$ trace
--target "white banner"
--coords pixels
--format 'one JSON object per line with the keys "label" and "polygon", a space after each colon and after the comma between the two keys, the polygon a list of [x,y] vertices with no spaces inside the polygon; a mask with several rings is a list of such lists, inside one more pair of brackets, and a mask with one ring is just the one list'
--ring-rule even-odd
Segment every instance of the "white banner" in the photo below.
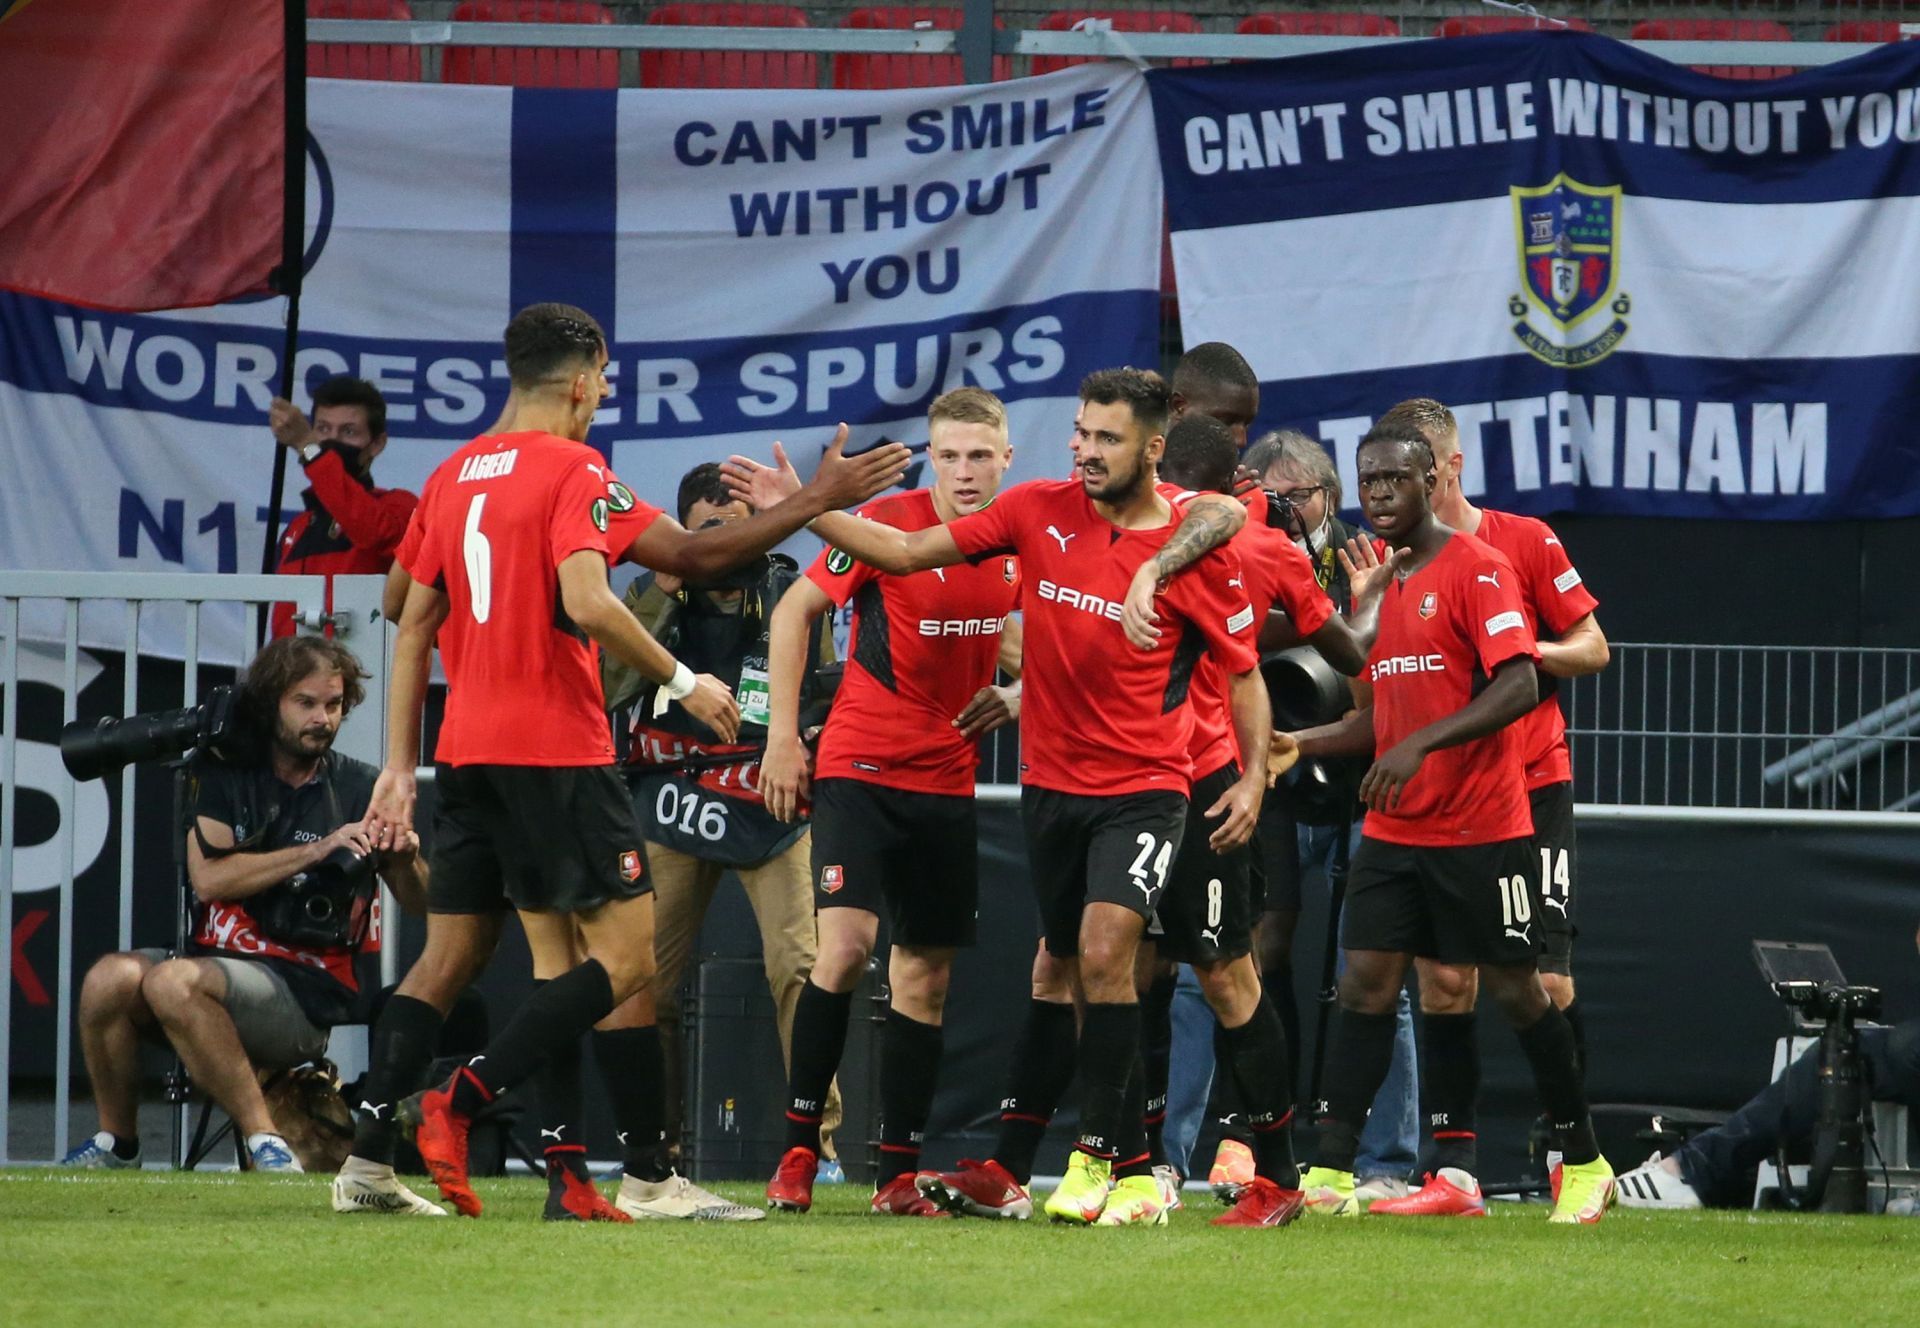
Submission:
{"label": "white banner", "polygon": [[[1009,401],[1019,478],[1062,474],[1078,380],[1097,367],[1156,362],[1161,187],[1143,78],[1120,65],[1088,65],[1041,78],[964,88],[887,92],[565,91],[314,81],[310,87],[309,250],[297,369],[301,393],[336,372],[369,378],[388,397],[391,444],[374,468],[377,484],[416,490],[440,457],[490,424],[506,395],[499,334],[515,308],[544,299],[582,304],[608,328],[614,392],[591,437],[640,495],[670,509],[680,475],[696,463],[786,440],[803,472],[843,419],[857,449],[884,437],[924,444],[924,408],[939,391],[973,382]],[[0,295],[0,567],[87,570],[257,571],[274,447],[263,420],[279,378],[284,300],[149,316],[110,314]],[[242,635],[237,613],[204,631],[202,653],[237,659]],[[94,645],[117,641],[118,620],[88,621],[82,634]],[[177,651],[179,631],[162,623],[142,650]],[[298,510],[297,466],[282,505]]]}

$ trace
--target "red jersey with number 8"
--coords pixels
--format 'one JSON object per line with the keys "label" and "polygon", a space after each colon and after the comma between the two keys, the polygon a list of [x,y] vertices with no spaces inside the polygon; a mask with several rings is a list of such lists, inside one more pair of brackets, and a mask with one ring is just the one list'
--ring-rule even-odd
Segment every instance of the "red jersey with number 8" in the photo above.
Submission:
{"label": "red jersey with number 8", "polygon": [[598,451],[544,432],[485,435],[455,452],[431,474],[398,556],[414,580],[445,592],[450,604],[437,638],[449,691],[434,760],[449,765],[579,766],[609,764],[614,758],[594,644],[564,613],[558,578],[559,564],[576,552],[594,550],[615,563],[637,536],[662,514],[623,486]]}

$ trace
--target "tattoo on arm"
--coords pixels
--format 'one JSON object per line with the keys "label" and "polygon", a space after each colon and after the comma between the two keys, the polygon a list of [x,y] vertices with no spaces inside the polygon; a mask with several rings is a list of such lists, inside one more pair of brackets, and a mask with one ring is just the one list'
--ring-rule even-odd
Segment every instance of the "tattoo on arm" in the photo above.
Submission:
{"label": "tattoo on arm", "polygon": [[1163,580],[1190,565],[1208,552],[1224,543],[1233,533],[1228,515],[1224,508],[1210,504],[1192,506],[1173,535],[1151,560],[1159,577]]}

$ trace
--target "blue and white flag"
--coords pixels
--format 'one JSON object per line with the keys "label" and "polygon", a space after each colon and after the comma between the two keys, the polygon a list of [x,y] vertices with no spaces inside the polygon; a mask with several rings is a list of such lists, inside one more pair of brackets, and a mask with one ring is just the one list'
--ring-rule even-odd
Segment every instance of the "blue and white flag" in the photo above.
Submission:
{"label": "blue and white flag", "polygon": [[[1017,478],[1064,474],[1077,384],[1092,369],[1156,359],[1162,194],[1143,77],[1119,65],[1091,65],[1040,78],[971,87],[897,91],[566,91],[315,81],[310,91],[309,254],[297,369],[303,393],[329,374],[357,373],[386,393],[392,443],[373,468],[377,483],[416,490],[442,456],[492,423],[507,394],[499,337],[514,309],[544,299],[581,304],[609,331],[613,393],[590,437],[637,492],[670,511],[681,474],[737,450],[763,457],[780,437],[804,474],[841,420],[852,424],[854,450],[886,437],[924,445],[926,405],[941,391],[967,383],[992,389],[1009,403]],[[257,569],[274,448],[264,417],[278,380],[285,301],[277,299],[155,316],[118,315],[0,295],[0,567],[49,569],[234,571]],[[238,614],[214,639],[229,654],[239,646]],[[285,502],[299,504],[296,466]]]}
{"label": "blue and white flag", "polygon": [[1281,61],[1151,74],[1185,340],[1235,344],[1263,381],[1262,426],[1298,426],[1332,448],[1352,502],[1356,441],[1390,404],[1419,395],[1446,401],[1460,422],[1466,492],[1509,511],[1774,519],[1891,517],[1920,514],[1920,48],[1896,47],[1777,81],[1728,81],[1692,72],[1612,41],[1574,33],[1530,33],[1377,47]]}

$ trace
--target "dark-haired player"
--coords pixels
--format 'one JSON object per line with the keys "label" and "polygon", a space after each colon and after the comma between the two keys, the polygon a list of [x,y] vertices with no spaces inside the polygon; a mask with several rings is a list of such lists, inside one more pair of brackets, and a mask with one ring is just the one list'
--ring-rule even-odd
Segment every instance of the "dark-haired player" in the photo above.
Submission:
{"label": "dark-haired player", "polygon": [[[889,1008],[880,1044],[881,1128],[873,1212],[904,1216],[948,1216],[915,1189],[920,1149],[941,1060],[943,1015],[956,951],[975,939],[978,897],[975,780],[977,737],[1010,711],[992,681],[1003,656],[1017,674],[1018,626],[1008,624],[1019,593],[1018,562],[1011,556],[895,577],[829,548],[782,599],[771,624],[769,745],[759,784],[772,814],[790,820],[810,786],[797,717],[803,658],[813,623],[835,605],[854,605],[846,672],[821,738],[811,788],[818,957],[800,994],[794,1024],[785,1152],[766,1192],[771,1207],[807,1211],[819,1159],[822,1105],[844,1050],[853,996],[877,941],[881,913],[890,921]],[[885,496],[864,507],[862,516],[908,531],[950,522],[993,502],[1012,457],[1005,408],[995,395],[970,385],[937,397],[927,414],[932,488]]]}
{"label": "dark-haired player", "polygon": [[1227,428],[1237,455],[1245,449],[1249,430],[1259,408],[1259,382],[1242,353],[1225,342],[1204,342],[1185,351],[1173,372],[1170,420],[1175,423],[1193,414],[1212,418]]}
{"label": "dark-haired player", "polygon": [[[1077,479],[1016,485],[984,509],[952,522],[909,533],[852,517],[823,517],[813,528],[836,547],[893,575],[1018,555],[1023,577],[1023,818],[1047,950],[1068,964],[1086,1001],[1076,1058],[1085,1087],[1081,1136],[1046,1211],[1057,1220],[1094,1223],[1107,1207],[1110,1176],[1128,1199],[1122,1220],[1165,1222],[1140,1129],[1139,1026],[1132,967],[1146,920],[1164,892],[1184,824],[1190,779],[1188,687],[1203,652],[1220,659],[1229,677],[1239,742],[1257,769],[1264,763],[1269,713],[1253,647],[1253,613],[1233,554],[1216,548],[1170,584],[1164,601],[1177,628],[1152,650],[1127,649],[1119,627],[1120,601],[1135,570],[1161,548],[1184,539],[1218,542],[1245,518],[1237,503],[1215,495],[1184,519],[1155,487],[1170,392],[1157,374],[1121,368],[1093,373],[1083,383],[1072,437]],[[1031,1206],[1020,1183],[996,1162],[966,1164],[950,1177],[921,1173],[921,1191],[945,1205],[1022,1217]],[[1224,836],[1245,841],[1264,782],[1210,806]],[[775,500],[794,477],[736,458],[730,464],[753,500]]]}
{"label": "dark-haired player", "polygon": [[[410,577],[391,674],[388,758],[372,797],[369,822],[377,847],[401,840],[412,827],[420,720],[430,656],[437,641],[450,686],[436,753],[439,806],[427,948],[381,1016],[353,1152],[333,1185],[337,1211],[419,1211],[400,1194],[391,1169],[394,1107],[421,1076],[445,1009],[490,955],[506,907],[518,908],[531,936],[578,934],[585,958],[540,986],[480,1055],[423,1098],[416,1144],[444,1198],[470,1217],[482,1208],[466,1179],[466,1134],[473,1114],[648,984],[654,967],[652,903],[637,825],[614,764],[593,643],[607,647],[723,733],[736,728],[739,712],[726,688],[693,674],[644,633],[607,584],[607,563],[623,555],[684,575],[712,575],[764,550],[823,510],[869,497],[899,476],[906,449],[894,447],[850,461],[833,450],[791,507],[693,534],[635,498],[583,441],[607,389],[605,334],[587,313],[551,303],[522,310],[507,327],[504,352],[513,389],[494,429],[457,451],[432,474],[399,556]],[[661,1077],[656,1063],[606,1067],[621,1132],[637,1144],[658,1140]],[[671,1180],[628,1176],[619,1208],[630,1211],[657,1199],[679,1208]],[[573,1217],[620,1220],[582,1177],[562,1200]]]}
{"label": "dark-haired player", "polygon": [[[1438,520],[1495,548],[1513,565],[1519,594],[1538,645],[1543,697],[1517,726],[1533,822],[1532,844],[1537,860],[1538,919],[1545,941],[1540,963],[1542,984],[1573,1030],[1576,1054],[1584,1075],[1587,1063],[1584,1024],[1570,971],[1578,874],[1571,765],[1564,720],[1551,680],[1595,674],[1607,665],[1609,650],[1594,613],[1598,605],[1552,529],[1541,520],[1477,507],[1466,498],[1461,481],[1463,460],[1454,415],[1438,400],[1418,398],[1400,402],[1380,418],[1383,426],[1416,429],[1434,451],[1437,480],[1431,505]],[[1422,1011],[1422,1044],[1435,1069],[1423,1082],[1430,1141],[1427,1183],[1415,1194],[1378,1206],[1383,1215],[1450,1215],[1477,1211],[1482,1201],[1477,1180],[1477,1102],[1480,1080],[1475,1014],[1476,976],[1473,967],[1422,961],[1417,964]]]}
{"label": "dark-haired player", "polygon": [[1509,561],[1488,546],[1439,522],[1429,506],[1436,481],[1432,451],[1417,428],[1389,425],[1372,429],[1358,448],[1359,495],[1370,525],[1391,547],[1408,552],[1403,572],[1386,593],[1368,671],[1375,690],[1370,733],[1364,719],[1343,721],[1275,744],[1315,756],[1372,750],[1377,755],[1360,788],[1369,810],[1351,869],[1342,937],[1348,960],[1330,1045],[1316,1166],[1302,1180],[1310,1212],[1355,1214],[1352,1169],[1359,1131],[1391,1058],[1395,998],[1413,956],[1479,966],[1485,984],[1517,1033],[1543,1103],[1565,1142],[1566,1165],[1551,1221],[1597,1223],[1611,1200],[1614,1175],[1596,1146],[1569,1025],[1542,988],[1536,964],[1541,942],[1532,881],[1531,826],[1517,724],[1537,703],[1536,649]]}

